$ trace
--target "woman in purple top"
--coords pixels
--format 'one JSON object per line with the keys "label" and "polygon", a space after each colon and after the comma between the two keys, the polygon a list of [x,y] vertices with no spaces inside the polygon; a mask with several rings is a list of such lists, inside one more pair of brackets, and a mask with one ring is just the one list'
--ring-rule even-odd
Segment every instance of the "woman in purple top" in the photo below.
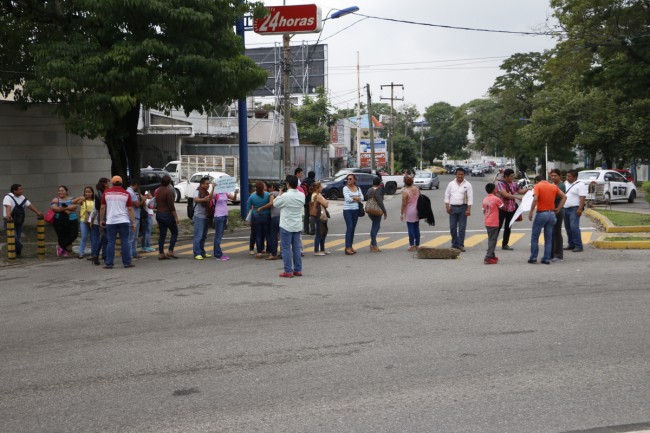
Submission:
{"label": "woman in purple top", "polygon": [[[214,196],[215,204],[214,223],[215,231],[213,253],[214,258],[218,260],[225,261],[230,260],[229,256],[223,254],[221,247],[221,243],[227,222],[228,218],[228,211],[227,204],[228,200],[235,201],[237,196],[237,192],[232,193],[215,193]],[[213,183],[213,189],[216,188],[216,183]]]}

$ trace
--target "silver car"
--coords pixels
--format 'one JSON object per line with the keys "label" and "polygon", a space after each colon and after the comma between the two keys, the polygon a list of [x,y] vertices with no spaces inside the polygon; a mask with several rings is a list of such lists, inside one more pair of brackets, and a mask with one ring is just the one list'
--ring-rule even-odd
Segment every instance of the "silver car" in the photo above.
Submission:
{"label": "silver car", "polygon": [[421,189],[425,188],[430,189],[434,188],[439,189],[439,184],[440,182],[438,177],[435,173],[428,171],[417,171],[414,177],[414,185]]}

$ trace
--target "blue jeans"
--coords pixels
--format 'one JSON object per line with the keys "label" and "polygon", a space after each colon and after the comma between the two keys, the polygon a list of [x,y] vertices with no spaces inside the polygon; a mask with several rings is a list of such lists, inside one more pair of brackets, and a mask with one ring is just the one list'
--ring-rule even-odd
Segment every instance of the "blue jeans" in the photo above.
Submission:
{"label": "blue jeans", "polygon": [[147,214],[146,218],[141,218],[142,237],[141,248],[143,249],[151,247],[151,236],[153,224],[153,217]]}
{"label": "blue jeans", "polygon": [[[16,255],[21,255],[22,251],[22,244],[20,241],[20,237],[21,239],[23,224],[19,225],[14,223],[15,239],[15,251]],[[4,220],[4,224],[5,232],[7,229],[7,222],[8,221]]]}
{"label": "blue jeans", "polygon": [[343,215],[345,222],[346,226],[345,241],[345,248],[352,248],[356,226],[358,221],[358,208],[353,210],[343,210]]}
{"label": "blue jeans", "polygon": [[380,229],[382,215],[379,216],[370,216],[371,223],[370,236],[370,245],[375,247],[377,246],[377,242],[376,238],[378,233]]}
{"label": "blue jeans", "polygon": [[164,248],[167,232],[169,230],[171,234],[170,240],[169,251],[173,251],[177,240],[178,234],[178,227],[172,214],[168,212],[157,212],[156,217],[159,227],[159,239],[158,246],[160,255],[164,253]]}
{"label": "blue jeans", "polygon": [[409,239],[409,245],[412,246],[419,246],[420,244],[420,234],[419,221],[415,222],[407,222],[407,226]]}
{"label": "blue jeans", "polygon": [[131,225],[128,223],[120,223],[118,224],[112,224],[106,225],[107,243],[105,265],[111,267],[114,265],[115,247],[117,234],[119,234],[121,241],[121,248],[122,262],[125,267],[131,264],[131,247],[128,241],[131,231]]}
{"label": "blue jeans", "polygon": [[530,260],[537,260],[539,249],[539,237],[543,228],[544,236],[544,254],[542,260],[545,261],[550,261],[552,252],[552,240],[553,230],[556,220],[555,212],[550,211],[536,213],[533,223],[531,238],[531,253]]}
{"label": "blue jeans", "polygon": [[131,256],[134,257],[138,257],[137,248],[138,236],[140,224],[140,219],[136,218],[136,227],[135,231],[130,231],[129,240],[129,244],[131,248]]}
{"label": "blue jeans", "polygon": [[302,272],[301,243],[300,231],[296,232],[290,232],[280,227],[280,234],[282,250],[282,255],[285,273]]}
{"label": "blue jeans", "polygon": [[193,234],[193,255],[205,255],[205,242],[207,237],[208,229],[208,219],[197,215],[196,214],[193,218],[194,229]]}
{"label": "blue jeans", "polygon": [[215,230],[213,250],[213,256],[216,258],[222,258],[223,254],[221,247],[221,243],[225,230],[227,223],[228,216],[222,216],[218,217],[214,217],[214,222]]}
{"label": "blue jeans", "polygon": [[[81,235],[79,249],[79,256],[83,256],[85,252],[86,246],[89,237],[90,231],[90,225],[84,222],[80,222],[80,229]],[[91,252],[92,250],[92,241],[91,243]]]}
{"label": "blue jeans", "polygon": [[280,216],[271,216],[270,231],[268,242],[267,250],[272,256],[277,256],[278,252],[278,247],[280,228],[279,226],[280,222]]}
{"label": "blue jeans", "polygon": [[256,239],[256,243],[257,253],[260,253],[265,250],[265,245],[268,245],[268,239],[270,232],[270,225],[271,221],[270,214],[258,214],[253,215],[252,221],[255,226]]}
{"label": "blue jeans", "polygon": [[452,238],[451,245],[453,247],[464,247],[464,243],[467,221],[467,217],[465,213],[467,209],[467,205],[462,205],[458,206],[451,206],[451,214],[449,215],[450,229],[450,233]]}
{"label": "blue jeans", "polygon": [[564,208],[565,213],[564,218],[564,222],[568,240],[568,247],[572,249],[583,249],[583,244],[581,238],[581,232],[579,224],[580,218],[577,213],[579,206],[572,207]]}
{"label": "blue jeans", "polygon": [[325,242],[326,234],[322,238],[320,233],[321,229],[321,222],[319,218],[314,218],[315,229],[314,250],[315,253],[320,252],[325,252]]}

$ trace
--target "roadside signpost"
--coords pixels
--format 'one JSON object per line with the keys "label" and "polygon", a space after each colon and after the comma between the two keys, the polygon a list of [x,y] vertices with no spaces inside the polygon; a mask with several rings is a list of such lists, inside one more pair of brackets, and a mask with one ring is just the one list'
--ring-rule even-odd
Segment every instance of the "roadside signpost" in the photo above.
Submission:
{"label": "roadside signpost", "polygon": [[281,6],[271,6],[267,7],[269,13],[265,18],[253,20],[253,28],[254,32],[262,35],[269,34],[278,34],[317,33],[321,31],[323,22],[321,16],[321,11],[319,7],[314,4],[307,4],[305,5]]}

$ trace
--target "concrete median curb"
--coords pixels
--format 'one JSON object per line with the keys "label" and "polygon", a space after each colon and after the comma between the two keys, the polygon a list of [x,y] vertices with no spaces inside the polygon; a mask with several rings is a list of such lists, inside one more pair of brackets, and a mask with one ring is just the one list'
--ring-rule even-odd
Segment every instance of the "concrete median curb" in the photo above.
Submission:
{"label": "concrete median curb", "polygon": [[[650,226],[614,226],[608,218],[592,209],[587,209],[586,215],[595,220],[603,227],[605,234],[601,235],[598,239],[591,242],[592,247],[603,249],[650,249]],[[647,240],[622,240],[618,241],[609,239],[605,240],[607,238],[626,235],[635,234],[642,238],[647,237]]]}

